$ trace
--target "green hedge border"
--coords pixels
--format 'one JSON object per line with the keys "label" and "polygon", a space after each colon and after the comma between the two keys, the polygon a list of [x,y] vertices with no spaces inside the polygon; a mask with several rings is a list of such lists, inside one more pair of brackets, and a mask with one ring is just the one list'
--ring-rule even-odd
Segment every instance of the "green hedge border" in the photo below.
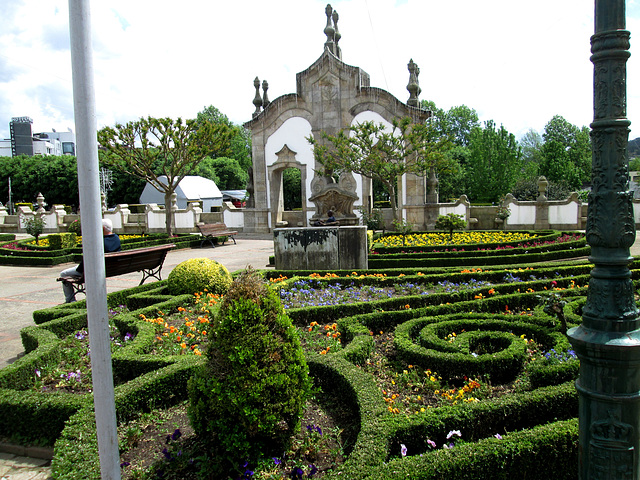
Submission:
{"label": "green hedge border", "polygon": [[[533,270],[538,279],[515,284],[507,283],[493,287],[499,294],[488,296],[488,288],[433,296],[433,302],[419,296],[343,307],[323,307],[289,310],[290,315],[299,326],[312,320],[336,321],[346,343],[345,348],[329,355],[307,354],[311,374],[335,393],[359,420],[359,427],[345,446],[348,457],[338,471],[328,474],[327,478],[409,478],[433,479],[448,475],[458,478],[506,478],[521,474],[523,468],[534,478],[548,478],[548,465],[553,465],[554,478],[575,478],[577,465],[577,394],[571,382],[577,372],[571,368],[543,368],[529,372],[533,391],[475,404],[430,409],[426,415],[390,416],[378,387],[358,366],[367,359],[373,346],[371,331],[396,329],[397,341],[402,342],[401,331],[419,319],[434,322],[436,318],[454,320],[464,318],[491,319],[507,305],[513,308],[533,308],[539,301],[540,292],[525,293],[526,288],[541,288],[554,279],[560,287],[589,278],[590,264],[566,262]],[[21,331],[27,355],[0,371],[0,430],[12,432],[25,438],[55,440],[55,455],[52,465],[54,477],[59,479],[100,478],[92,405],[88,396],[59,393],[42,395],[28,390],[36,368],[44,363],[57,362],[60,353],[57,347],[62,337],[87,324],[84,302],[37,311],[34,315],[37,325]],[[109,307],[126,304],[135,311],[115,317],[120,330],[135,331],[136,339],[113,356],[114,373],[128,381],[116,387],[116,410],[120,421],[124,421],[151,407],[168,407],[185,399],[187,379],[203,359],[196,357],[154,357],[146,354],[152,343],[154,334],[151,326],[139,320],[138,315],[155,315],[159,309],[167,311],[184,303],[186,298],[167,295],[164,281],[109,294]],[[505,274],[504,269],[496,266],[479,272],[432,271],[403,276],[401,280],[435,282],[437,278],[456,279],[481,278],[496,279]],[[465,443],[452,450],[427,451],[426,437],[442,442],[447,430],[461,429]],[[556,322],[547,317],[514,318],[513,325],[535,333],[557,330]],[[564,291],[576,296],[565,305],[565,315],[572,324],[579,323],[585,288]],[[388,284],[400,279],[358,276],[350,279],[355,284],[375,283]],[[399,459],[400,442],[408,446],[411,456]],[[549,333],[548,342],[562,345],[562,339]],[[283,272],[267,271],[264,278],[277,278]],[[538,426],[530,422],[539,415],[546,424]],[[633,278],[637,283],[640,272],[634,261]],[[491,437],[495,432],[503,435],[502,441]],[[478,300],[472,297],[482,292],[485,298]],[[345,282],[343,277],[325,282]]]}

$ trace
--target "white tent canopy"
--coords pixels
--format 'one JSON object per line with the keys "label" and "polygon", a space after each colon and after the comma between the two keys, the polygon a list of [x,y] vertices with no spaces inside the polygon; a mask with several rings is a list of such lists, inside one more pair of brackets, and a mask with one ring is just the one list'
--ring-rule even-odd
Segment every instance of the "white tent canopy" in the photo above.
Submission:
{"label": "white tent canopy", "polygon": [[[178,208],[183,209],[187,208],[188,202],[193,202],[202,201],[202,208],[203,212],[210,212],[212,207],[218,207],[222,206],[222,200],[223,196],[216,184],[212,180],[197,176],[186,176],[178,185],[175,190]],[[140,197],[140,203],[145,204],[152,203],[164,205],[164,193],[159,191],[149,183],[147,183]],[[164,183],[168,183],[166,176],[160,176],[158,180]]]}

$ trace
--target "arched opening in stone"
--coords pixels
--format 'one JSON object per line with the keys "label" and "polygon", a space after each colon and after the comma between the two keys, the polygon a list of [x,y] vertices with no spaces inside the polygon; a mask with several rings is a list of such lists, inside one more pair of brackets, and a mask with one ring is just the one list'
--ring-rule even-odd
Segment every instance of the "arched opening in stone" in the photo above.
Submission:
{"label": "arched opening in stone", "polygon": [[[306,220],[306,202],[302,202],[307,195],[305,186],[306,180],[306,166],[296,160],[296,153],[285,144],[280,151],[276,153],[278,160],[272,165],[268,167],[272,213],[272,224],[277,227],[296,226],[304,225]],[[294,191],[295,195],[289,196]]]}
{"label": "arched opening in stone", "polygon": [[283,191],[284,211],[293,211],[302,209],[302,174],[299,168],[290,167],[283,170],[282,174],[283,180]]}

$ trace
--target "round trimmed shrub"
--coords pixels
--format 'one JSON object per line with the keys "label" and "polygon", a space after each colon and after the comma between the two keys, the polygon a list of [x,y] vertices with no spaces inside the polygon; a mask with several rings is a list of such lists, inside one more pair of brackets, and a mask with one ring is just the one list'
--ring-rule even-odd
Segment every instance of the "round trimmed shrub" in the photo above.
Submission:
{"label": "round trimmed shrub", "polygon": [[204,258],[193,258],[185,261],[177,265],[170,273],[168,277],[168,286],[169,292],[173,295],[188,294],[192,294],[206,290],[211,293],[221,295],[225,294],[232,282],[232,278],[227,268],[212,259]]}
{"label": "round trimmed shrub", "polygon": [[253,461],[265,455],[278,456],[286,449],[291,437],[300,427],[300,420],[311,391],[312,381],[296,329],[282,307],[279,297],[255,272],[248,270],[237,277],[229,289],[211,325],[208,348],[206,353],[207,363],[190,379],[188,387],[190,404],[188,411],[192,426],[199,437],[206,442],[213,457],[206,467],[208,478],[221,478],[244,461]]}

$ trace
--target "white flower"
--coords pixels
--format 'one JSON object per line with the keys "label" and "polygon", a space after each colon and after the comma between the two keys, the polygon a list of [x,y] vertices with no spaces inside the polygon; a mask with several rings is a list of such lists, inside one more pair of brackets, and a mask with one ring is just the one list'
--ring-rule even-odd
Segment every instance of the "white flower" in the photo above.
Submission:
{"label": "white flower", "polygon": [[460,430],[453,430],[448,433],[446,438],[449,439],[453,436],[456,435],[459,437],[461,437],[461,433]]}

